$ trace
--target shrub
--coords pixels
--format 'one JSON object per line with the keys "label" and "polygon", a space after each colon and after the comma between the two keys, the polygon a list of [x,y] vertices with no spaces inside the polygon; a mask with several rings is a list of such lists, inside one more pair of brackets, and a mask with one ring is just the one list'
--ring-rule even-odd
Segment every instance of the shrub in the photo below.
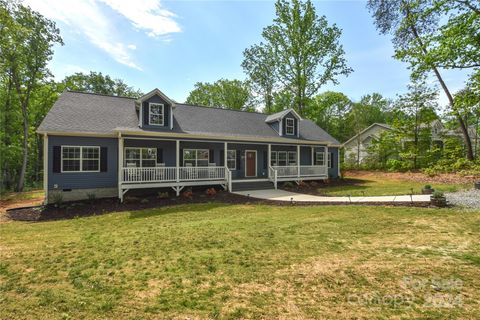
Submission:
{"label": "shrub", "polygon": [[437,199],[442,198],[444,197],[444,193],[440,191],[436,191],[432,194],[432,198],[433,198]]}
{"label": "shrub", "polygon": [[124,202],[127,203],[135,203],[140,202],[141,199],[137,197],[133,196],[127,196],[125,197],[124,198]]}
{"label": "shrub", "polygon": [[183,198],[192,199],[193,195],[193,193],[191,189],[189,189],[185,191],[182,194],[182,196]]}
{"label": "shrub", "polygon": [[318,182],[314,181],[311,181],[310,184],[311,187],[314,188],[318,187],[319,183],[318,185]]}
{"label": "shrub", "polygon": [[309,185],[305,182],[303,181],[299,181],[301,182],[298,182],[298,188],[303,189],[303,188],[307,188],[308,186]]}
{"label": "shrub", "polygon": [[168,192],[158,192],[157,198],[158,197],[160,199],[166,199],[170,197]]}
{"label": "shrub", "polygon": [[93,203],[94,202],[96,198],[96,194],[92,192],[93,193],[88,193],[86,194],[87,196],[87,200],[88,198],[89,202]]}
{"label": "shrub", "polygon": [[57,208],[61,206],[63,202],[63,194],[60,192],[54,192],[52,195],[52,203],[53,203],[56,208],[57,206]]}
{"label": "shrub", "polygon": [[428,184],[424,186],[424,189],[432,189],[432,186]]}
{"label": "shrub", "polygon": [[205,193],[206,193],[207,196],[214,197],[217,193],[216,189],[212,187],[213,188],[208,188]]}
{"label": "shrub", "polygon": [[150,201],[146,198],[142,198],[140,201],[141,204],[145,204],[149,202]]}
{"label": "shrub", "polygon": [[293,188],[293,186],[294,186],[292,182],[285,182],[283,185],[284,188]]}

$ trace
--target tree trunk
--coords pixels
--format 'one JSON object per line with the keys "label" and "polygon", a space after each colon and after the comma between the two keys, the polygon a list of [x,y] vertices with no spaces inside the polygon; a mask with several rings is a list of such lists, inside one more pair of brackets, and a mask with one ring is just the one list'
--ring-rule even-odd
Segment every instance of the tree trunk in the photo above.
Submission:
{"label": "tree trunk", "polygon": [[[467,152],[467,159],[473,162],[474,158],[473,151],[471,140],[469,136],[468,129],[464,121],[460,115],[455,109],[455,106],[453,97],[438,69],[435,65],[430,65],[431,68],[440,84],[448,99],[454,114],[458,121],[464,137],[464,141],[466,146]],[[414,36],[418,42],[425,57],[428,53],[414,25],[410,25],[411,30]],[[407,9],[407,15],[409,15],[409,11]]]}
{"label": "tree trunk", "polygon": [[24,188],[24,185],[26,173],[28,158],[28,147],[29,129],[29,125],[27,107],[27,101],[23,101],[22,104],[23,127],[23,155],[22,164],[19,176],[19,178],[17,186],[17,190],[18,192],[22,192]]}

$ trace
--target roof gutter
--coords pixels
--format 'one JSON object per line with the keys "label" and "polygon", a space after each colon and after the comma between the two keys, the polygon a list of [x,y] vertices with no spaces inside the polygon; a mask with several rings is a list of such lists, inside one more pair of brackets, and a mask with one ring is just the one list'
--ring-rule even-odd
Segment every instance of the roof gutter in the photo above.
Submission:
{"label": "roof gutter", "polygon": [[256,137],[240,136],[233,137],[229,136],[217,136],[197,134],[180,133],[160,132],[131,131],[127,130],[115,130],[111,133],[91,132],[77,132],[53,131],[37,130],[37,134],[44,134],[62,136],[70,136],[116,138],[120,136],[131,135],[149,137],[181,138],[192,139],[204,139],[225,140],[235,142],[249,141],[250,142],[265,142],[289,144],[290,143],[294,144],[313,145],[326,145],[332,147],[340,147],[339,145],[324,141],[303,140],[297,139],[280,139]]}

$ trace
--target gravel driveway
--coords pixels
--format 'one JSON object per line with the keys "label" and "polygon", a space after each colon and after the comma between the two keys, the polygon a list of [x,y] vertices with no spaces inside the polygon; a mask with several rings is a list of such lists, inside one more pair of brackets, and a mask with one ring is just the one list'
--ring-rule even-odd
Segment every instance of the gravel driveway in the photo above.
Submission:
{"label": "gravel driveway", "polygon": [[470,189],[472,190],[467,190],[450,193],[446,193],[447,201],[451,204],[460,206],[473,209],[480,209],[480,190],[474,189]]}

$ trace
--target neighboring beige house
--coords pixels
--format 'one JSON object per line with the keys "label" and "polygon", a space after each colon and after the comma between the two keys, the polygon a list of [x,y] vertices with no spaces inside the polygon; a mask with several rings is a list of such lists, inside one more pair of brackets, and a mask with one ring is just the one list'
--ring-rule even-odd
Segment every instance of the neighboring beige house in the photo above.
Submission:
{"label": "neighboring beige house", "polygon": [[343,144],[345,155],[345,162],[352,163],[362,163],[368,155],[368,149],[373,139],[379,138],[381,134],[387,131],[391,131],[393,129],[389,125],[380,123],[374,123],[347,141]]}
{"label": "neighboring beige house", "polygon": [[[393,130],[393,128],[386,124],[378,123],[374,123],[356,135],[351,138],[343,144],[345,155],[345,162],[354,164],[355,163],[363,163],[369,154],[368,149],[373,139],[380,137],[382,133]],[[460,129],[450,130],[446,129],[440,120],[435,120],[428,125],[431,129],[431,134],[432,142],[436,143],[442,147],[445,138],[452,137],[457,137],[463,144],[463,135]],[[480,139],[475,127],[471,126],[469,128],[469,135],[472,142],[474,154],[476,154],[480,144]],[[404,143],[408,141],[403,141]]]}

